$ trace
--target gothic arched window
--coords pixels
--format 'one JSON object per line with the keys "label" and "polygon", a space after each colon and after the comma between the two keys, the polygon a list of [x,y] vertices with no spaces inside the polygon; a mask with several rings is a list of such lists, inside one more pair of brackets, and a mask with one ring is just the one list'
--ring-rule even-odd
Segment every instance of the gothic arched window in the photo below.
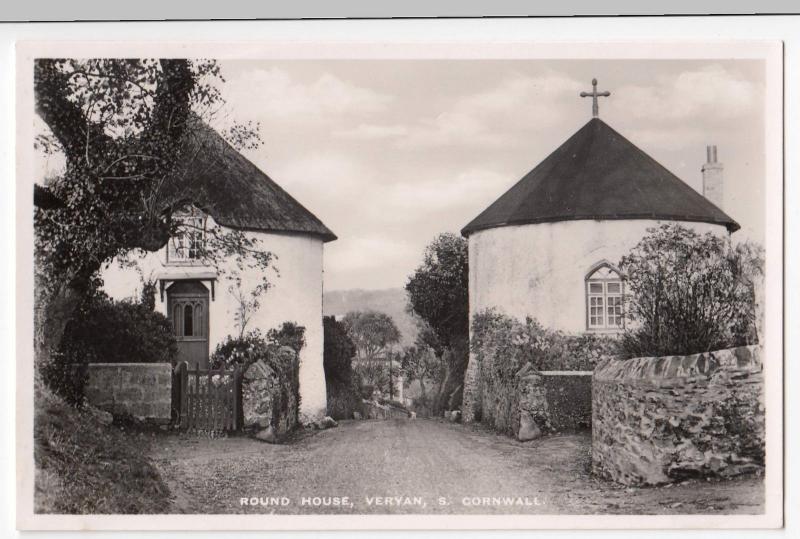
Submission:
{"label": "gothic arched window", "polygon": [[624,327],[623,314],[623,283],[618,271],[609,264],[602,262],[592,268],[586,278],[586,287],[587,329],[594,331],[615,331],[620,330]]}

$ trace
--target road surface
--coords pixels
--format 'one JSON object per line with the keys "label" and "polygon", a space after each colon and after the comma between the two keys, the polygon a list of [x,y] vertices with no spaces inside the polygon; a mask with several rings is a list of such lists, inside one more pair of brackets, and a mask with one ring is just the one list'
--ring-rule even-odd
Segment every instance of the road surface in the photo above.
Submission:
{"label": "road surface", "polygon": [[479,426],[467,426],[435,420],[392,420],[344,421],[336,428],[304,435],[286,445],[272,445],[242,437],[212,439],[195,436],[161,436],[154,442],[153,457],[173,495],[171,513],[382,514],[461,514],[695,514],[760,513],[763,509],[763,481],[757,477],[717,482],[695,481],[664,488],[626,488],[594,478],[590,473],[590,434],[558,435],[524,443],[488,431]]}

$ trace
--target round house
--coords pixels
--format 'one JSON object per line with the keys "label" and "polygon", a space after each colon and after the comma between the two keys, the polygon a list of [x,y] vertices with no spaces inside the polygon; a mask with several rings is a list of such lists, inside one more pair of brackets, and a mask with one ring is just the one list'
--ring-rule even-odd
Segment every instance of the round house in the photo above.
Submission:
{"label": "round house", "polygon": [[[492,308],[519,319],[530,316],[548,328],[570,332],[592,332],[613,333],[623,330],[622,303],[625,287],[615,264],[647,234],[647,229],[665,222],[679,222],[698,231],[726,235],[737,230],[740,226],[716,205],[674,175],[601,120],[593,118],[529,173],[461,230],[469,244],[469,293],[470,315]],[[722,199],[722,170],[714,149],[709,151],[709,162],[703,167],[704,190]]]}
{"label": "round house", "polygon": [[172,238],[159,252],[149,253],[130,264],[111,264],[103,272],[104,290],[114,299],[139,298],[144,282],[156,282],[155,307],[170,319],[178,342],[178,359],[203,368],[208,365],[210,353],[228,336],[238,336],[241,326],[241,305],[261,281],[262,270],[245,266],[238,267],[233,257],[211,267],[200,255],[207,231],[217,227],[237,231],[258,242],[258,249],[271,252],[275,257],[266,273],[270,286],[259,299],[260,307],[250,309],[246,330],[259,329],[264,333],[288,321],[305,327],[306,346],[300,351],[300,378],[301,412],[310,417],[324,416],[326,411],[326,389],[323,364],[322,298],[323,294],[323,246],[337,238],[321,221],[246,158],[226,143],[218,133],[204,125],[194,131],[202,139],[193,155],[185,184],[175,188],[184,190],[171,198],[187,200],[184,210],[173,215],[185,223],[185,232]]}

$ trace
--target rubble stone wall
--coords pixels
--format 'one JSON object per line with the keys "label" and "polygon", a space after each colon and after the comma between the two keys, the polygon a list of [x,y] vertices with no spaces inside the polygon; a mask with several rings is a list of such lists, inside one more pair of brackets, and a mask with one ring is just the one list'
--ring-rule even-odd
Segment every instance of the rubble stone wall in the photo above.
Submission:
{"label": "rubble stone wall", "polygon": [[519,399],[518,410],[518,418],[514,418],[510,421],[515,427],[515,436],[522,440],[532,439],[544,434],[587,429],[591,426],[591,397],[592,371],[532,371],[520,377],[518,388]]}
{"label": "rubble stone wall", "polygon": [[692,477],[730,477],[750,472],[763,472],[765,448],[765,413],[761,349],[758,345],[685,356],[651,357],[624,360],[606,359],[595,368],[592,386],[592,470],[600,476],[627,485],[652,485],[673,482]]}
{"label": "rubble stone wall", "polygon": [[259,431],[271,428],[276,436],[281,437],[288,433],[298,425],[299,419],[298,368],[297,354],[290,347],[282,347],[273,352],[271,364],[261,360],[250,365],[244,374],[242,388],[244,424],[245,429]]}
{"label": "rubble stone wall", "polygon": [[171,414],[172,368],[169,363],[93,363],[88,365],[88,378],[85,388],[85,395],[89,403],[98,408],[109,412],[114,415],[129,415],[137,418],[159,422],[169,422]]}

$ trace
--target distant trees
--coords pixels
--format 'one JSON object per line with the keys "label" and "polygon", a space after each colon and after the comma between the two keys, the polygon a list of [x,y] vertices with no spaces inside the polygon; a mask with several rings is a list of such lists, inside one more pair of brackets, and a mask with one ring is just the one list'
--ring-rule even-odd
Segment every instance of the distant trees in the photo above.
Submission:
{"label": "distant trees", "polygon": [[710,233],[702,234],[678,224],[667,224],[651,230],[620,263],[626,286],[626,317],[631,322],[621,342],[624,353],[630,357],[639,356],[686,355],[758,342],[756,288],[763,276],[763,249],[748,242],[732,246],[729,240]]}
{"label": "distant trees", "polygon": [[409,382],[418,381],[420,386],[420,397],[423,403],[427,403],[428,401],[426,382],[436,382],[441,381],[442,367],[440,356],[436,355],[433,349],[424,344],[417,344],[403,348],[400,356],[401,371],[405,378]]}
{"label": "distant trees", "polygon": [[469,321],[468,304],[468,263],[467,240],[452,233],[444,233],[437,236],[425,249],[422,263],[409,278],[405,286],[411,311],[423,322],[418,343],[430,349],[439,363],[438,367],[430,372],[437,374],[438,390],[432,406],[437,413],[440,409],[461,406],[460,392],[463,388],[463,380],[468,358]]}
{"label": "distant trees", "polygon": [[392,348],[400,339],[400,333],[392,318],[388,315],[374,311],[353,311],[346,314],[342,320],[343,325],[356,350],[356,371],[361,378],[363,384],[372,386],[392,396],[393,390],[393,380],[397,375],[393,362]]}

